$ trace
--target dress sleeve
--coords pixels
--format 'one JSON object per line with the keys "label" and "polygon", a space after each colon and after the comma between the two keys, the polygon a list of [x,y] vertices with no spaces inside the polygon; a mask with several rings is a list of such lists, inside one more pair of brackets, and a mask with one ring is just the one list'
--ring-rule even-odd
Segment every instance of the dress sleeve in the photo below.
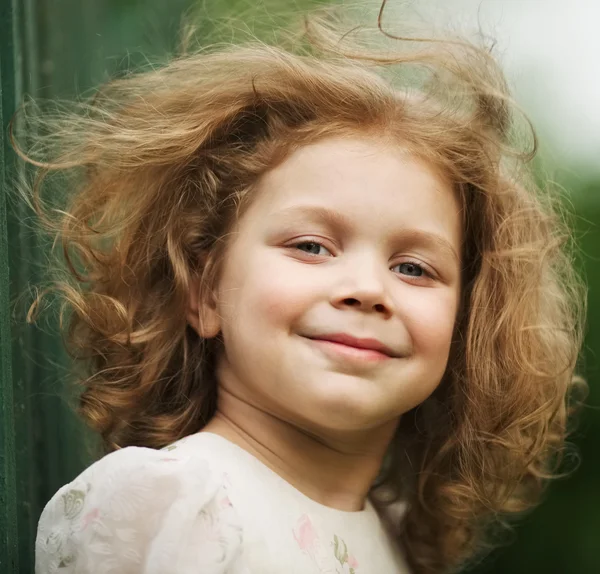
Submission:
{"label": "dress sleeve", "polygon": [[200,458],[178,455],[176,451],[161,451],[140,447],[127,447],[110,454],[93,464],[73,481],[59,489],[43,510],[39,521],[36,542],[35,574],[162,574],[169,572],[180,574],[245,574],[241,564],[242,530],[238,517],[228,498],[226,482],[212,475],[207,462]]}

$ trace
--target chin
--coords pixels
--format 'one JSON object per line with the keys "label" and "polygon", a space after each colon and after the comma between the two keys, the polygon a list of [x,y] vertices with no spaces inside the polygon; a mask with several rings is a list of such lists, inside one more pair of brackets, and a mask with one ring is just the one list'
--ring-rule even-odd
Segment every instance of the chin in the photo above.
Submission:
{"label": "chin", "polygon": [[379,427],[388,422],[397,418],[398,416],[386,410],[386,412],[376,409],[366,409],[364,404],[360,405],[356,405],[342,404],[338,403],[335,407],[330,405],[317,408],[311,413],[310,422],[324,430],[339,432],[359,432]]}

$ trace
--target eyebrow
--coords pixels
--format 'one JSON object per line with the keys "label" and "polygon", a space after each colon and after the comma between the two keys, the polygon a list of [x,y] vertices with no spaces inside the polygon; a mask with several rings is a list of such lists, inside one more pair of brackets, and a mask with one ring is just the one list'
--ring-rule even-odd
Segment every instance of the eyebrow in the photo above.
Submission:
{"label": "eyebrow", "polygon": [[[317,222],[323,222],[332,228],[338,231],[342,231],[348,229],[352,226],[352,220],[344,214],[334,211],[323,206],[292,206],[271,214],[270,217],[280,223],[286,220],[296,220],[300,218]],[[407,229],[399,229],[397,233],[398,237],[410,244],[419,244],[432,249],[440,251],[454,259],[457,263],[461,260],[450,242],[438,234],[420,229],[409,228]]]}

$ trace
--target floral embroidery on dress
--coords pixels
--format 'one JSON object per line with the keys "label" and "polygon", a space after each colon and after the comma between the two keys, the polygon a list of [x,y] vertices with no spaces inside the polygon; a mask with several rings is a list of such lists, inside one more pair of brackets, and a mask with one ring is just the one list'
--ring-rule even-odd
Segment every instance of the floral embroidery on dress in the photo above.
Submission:
{"label": "floral embroidery on dress", "polygon": [[82,490],[73,488],[67,491],[62,497],[64,508],[64,516],[69,520],[75,519],[82,510],[84,505],[86,492]]}
{"label": "floral embroidery on dress", "polygon": [[[227,484],[229,477],[213,476],[206,460],[186,457],[175,458],[171,455],[145,449],[130,448],[111,453],[90,467],[49,501],[40,518],[36,540],[36,573],[43,574],[122,574],[126,572],[141,572],[144,562],[147,568],[143,571],[154,574],[175,571],[184,573],[203,572],[214,574],[250,574],[242,562],[243,528],[230,498]],[[176,446],[170,445],[163,450],[172,451]]]}
{"label": "floral embroidery on dress", "polygon": [[336,535],[334,535],[334,553],[336,558],[339,562],[345,573],[346,571],[345,565],[349,566],[347,570],[349,574],[355,574],[358,564],[355,558],[351,555],[349,555],[346,543]]}
{"label": "floral embroidery on dress", "polygon": [[195,436],[193,435],[188,435],[179,439],[174,442],[159,449],[161,451],[171,451],[177,449],[180,445],[184,444],[189,441],[190,437]]}
{"label": "floral embroidery on dress", "polygon": [[78,530],[77,520],[84,510],[86,499],[90,486],[80,482],[75,486],[68,488],[62,493],[56,495],[56,508],[54,516],[56,520],[54,527],[39,535],[36,545],[46,549],[53,555],[57,569],[66,569],[75,563],[76,557],[70,538],[73,533]]}
{"label": "floral embroidery on dress", "polygon": [[339,537],[335,534],[331,545],[333,548],[333,556],[323,547],[318,534],[309,516],[304,513],[298,520],[296,526],[293,530],[294,537],[300,549],[307,555],[319,570],[320,573],[327,574],[357,574],[358,563],[355,557],[349,553],[346,543]]}

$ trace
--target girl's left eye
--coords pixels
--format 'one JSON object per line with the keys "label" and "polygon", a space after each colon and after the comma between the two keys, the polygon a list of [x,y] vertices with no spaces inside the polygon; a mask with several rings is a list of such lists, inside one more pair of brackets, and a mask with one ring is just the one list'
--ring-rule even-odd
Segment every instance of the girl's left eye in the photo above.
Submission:
{"label": "girl's left eye", "polygon": [[409,262],[405,262],[395,265],[392,269],[396,268],[400,268],[400,273],[413,277],[420,277],[425,275],[429,275],[427,271],[423,267],[423,266],[415,262]]}
{"label": "girl's left eye", "polygon": [[[304,241],[292,245],[292,247],[299,249],[308,253],[312,255],[320,255],[323,254],[319,252],[320,248],[328,252],[326,253],[332,254],[323,245],[315,241]],[[309,249],[301,249],[301,247],[306,247]]]}

